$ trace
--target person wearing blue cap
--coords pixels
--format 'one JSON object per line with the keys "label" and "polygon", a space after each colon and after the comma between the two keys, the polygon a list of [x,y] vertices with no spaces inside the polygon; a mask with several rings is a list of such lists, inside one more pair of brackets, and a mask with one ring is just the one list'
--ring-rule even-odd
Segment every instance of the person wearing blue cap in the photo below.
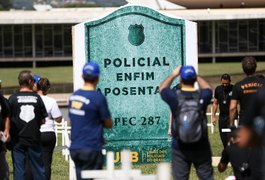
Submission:
{"label": "person wearing blue cap", "polygon": [[83,74],[84,86],[76,91],[72,94],[69,100],[69,115],[71,123],[71,138],[70,153],[71,157],[75,164],[77,180],[81,180],[81,170],[95,170],[102,169],[103,163],[102,147],[105,142],[103,136],[103,128],[112,128],[112,121],[106,98],[101,93],[96,90],[97,85],[99,81],[100,71],[99,65],[94,62],[87,62],[83,68]]}
{"label": "person wearing blue cap", "polygon": [[33,77],[34,84],[32,88],[33,90],[33,92],[37,92],[38,91],[37,84],[41,78],[42,77],[36,74],[34,74]]}
{"label": "person wearing blue cap", "polygon": [[[171,110],[173,120],[172,121],[172,171],[174,180],[188,180],[192,163],[193,164],[199,179],[213,180],[213,173],[210,144],[208,139],[206,111],[207,107],[210,103],[212,96],[212,88],[203,78],[197,75],[193,66],[178,66],[173,71],[160,85],[159,89],[161,97],[169,106]],[[170,89],[170,87],[174,79],[180,75],[181,90]],[[200,91],[197,91],[194,86],[196,81],[200,87]]]}

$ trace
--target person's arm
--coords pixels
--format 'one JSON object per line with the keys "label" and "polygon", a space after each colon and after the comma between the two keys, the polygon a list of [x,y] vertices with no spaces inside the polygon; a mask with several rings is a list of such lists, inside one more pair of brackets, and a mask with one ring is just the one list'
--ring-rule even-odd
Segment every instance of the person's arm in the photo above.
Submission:
{"label": "person's arm", "polygon": [[46,120],[44,119],[48,116],[45,105],[44,104],[44,103],[39,95],[38,96],[37,94],[38,98],[39,102],[38,100],[40,111],[40,116],[39,114],[40,118],[40,122],[39,120],[40,125],[45,124]]}
{"label": "person's arm", "polygon": [[218,107],[218,100],[215,98],[214,98],[212,106],[212,123],[215,127],[216,123],[216,115]]}
{"label": "person's arm", "polygon": [[159,92],[162,92],[163,90],[164,89],[170,87],[170,86],[175,78],[179,75],[181,67],[182,66],[177,66],[169,76],[160,84],[159,88]]}
{"label": "person's arm", "polygon": [[227,147],[223,149],[222,154],[220,161],[218,165],[218,171],[220,172],[224,172],[227,168],[227,166],[229,162],[229,156],[227,151]]}
{"label": "person's arm", "polygon": [[197,75],[197,81],[200,88],[201,89],[212,89],[211,85],[199,75]]}
{"label": "person's arm", "polygon": [[104,128],[112,128],[113,125],[112,120],[109,109],[107,101],[107,99],[103,96],[101,100],[102,100],[100,104],[99,105],[99,109],[103,125]]}
{"label": "person's arm", "polygon": [[58,122],[56,123],[61,123],[62,119],[62,116],[56,118],[54,118],[54,121]]}
{"label": "person's arm", "polygon": [[7,142],[11,141],[10,140],[10,119],[11,118],[7,117],[5,119],[5,129],[3,133],[6,138],[7,138]]}
{"label": "person's arm", "polygon": [[230,122],[230,126],[233,127],[234,126],[234,122],[236,117],[235,117],[237,113],[236,114],[237,110],[237,107],[238,101],[234,99],[233,98],[230,102],[230,109],[229,114]]}
{"label": "person's arm", "polygon": [[46,120],[45,119],[41,119],[40,121],[40,125],[41,125],[45,124]]}
{"label": "person's arm", "polygon": [[227,169],[227,164],[220,162],[219,161],[218,167],[218,171],[222,173],[223,172]]}
{"label": "person's arm", "polygon": [[111,118],[108,118],[104,120],[103,127],[106,128],[112,128],[113,125],[112,120]]}
{"label": "person's arm", "polygon": [[62,119],[62,114],[57,103],[55,99],[54,98],[53,105],[51,111],[51,115],[54,121],[58,122],[56,123],[61,123]]}
{"label": "person's arm", "polygon": [[168,133],[169,136],[172,136],[171,128],[172,126],[172,113],[170,112],[169,124]]}
{"label": "person's arm", "polygon": [[1,95],[3,97],[1,97],[3,102],[1,103],[3,103],[2,110],[2,115],[4,122],[4,128],[5,128],[3,132],[4,136],[7,138],[7,142],[11,141],[10,140],[10,127],[11,119],[10,121],[11,114],[11,110],[10,105],[7,99],[5,98]]}

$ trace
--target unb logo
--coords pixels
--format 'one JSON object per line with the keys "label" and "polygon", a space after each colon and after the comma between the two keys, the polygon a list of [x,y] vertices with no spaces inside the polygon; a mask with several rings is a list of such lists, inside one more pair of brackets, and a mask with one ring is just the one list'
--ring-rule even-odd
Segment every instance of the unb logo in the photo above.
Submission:
{"label": "unb logo", "polygon": [[129,29],[129,32],[128,39],[131,44],[135,46],[139,46],[140,45],[144,42],[145,38],[144,32],[144,28],[141,23],[140,25],[134,24],[136,25],[130,25],[128,29]]}

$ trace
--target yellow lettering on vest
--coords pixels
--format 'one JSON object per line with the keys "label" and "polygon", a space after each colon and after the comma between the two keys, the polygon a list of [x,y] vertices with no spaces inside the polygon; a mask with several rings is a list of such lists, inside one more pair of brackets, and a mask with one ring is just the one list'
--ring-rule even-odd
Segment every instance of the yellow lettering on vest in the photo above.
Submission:
{"label": "yellow lettering on vest", "polygon": [[81,108],[83,104],[82,102],[74,101],[72,101],[71,107],[75,109],[81,109]]}

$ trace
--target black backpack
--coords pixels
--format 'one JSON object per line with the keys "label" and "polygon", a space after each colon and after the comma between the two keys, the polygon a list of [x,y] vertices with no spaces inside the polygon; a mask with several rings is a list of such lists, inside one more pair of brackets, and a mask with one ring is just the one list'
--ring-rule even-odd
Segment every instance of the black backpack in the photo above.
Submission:
{"label": "black backpack", "polygon": [[202,105],[200,102],[200,94],[198,91],[191,93],[188,95],[183,94],[180,90],[177,90],[178,98],[178,104],[175,121],[175,125],[177,134],[177,139],[178,139],[184,143],[193,143],[198,142],[201,138],[207,134],[207,122],[205,114],[204,114],[202,109]]}

